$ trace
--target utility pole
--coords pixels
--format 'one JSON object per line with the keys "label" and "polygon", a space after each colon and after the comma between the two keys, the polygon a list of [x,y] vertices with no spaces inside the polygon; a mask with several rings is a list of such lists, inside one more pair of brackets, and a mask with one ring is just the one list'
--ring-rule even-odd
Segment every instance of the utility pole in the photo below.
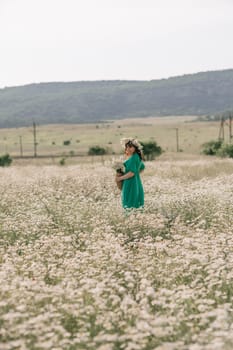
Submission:
{"label": "utility pole", "polygon": [[179,132],[178,128],[175,128],[176,132],[176,151],[179,152]]}
{"label": "utility pole", "polygon": [[8,153],[8,147],[7,142],[7,138],[4,138],[5,142],[6,140],[5,145],[5,153]]}
{"label": "utility pole", "polygon": [[221,117],[220,127],[219,134],[219,139],[220,141],[224,141],[224,121],[225,123],[224,117]]}
{"label": "utility pole", "polygon": [[37,157],[37,147],[36,132],[36,125],[34,121],[33,124],[33,129],[34,143],[34,157]]}
{"label": "utility pole", "polygon": [[232,116],[230,113],[229,120],[229,141],[231,144],[232,136]]}
{"label": "utility pole", "polygon": [[22,140],[22,136],[19,136],[20,150],[20,156],[23,157],[23,153]]}

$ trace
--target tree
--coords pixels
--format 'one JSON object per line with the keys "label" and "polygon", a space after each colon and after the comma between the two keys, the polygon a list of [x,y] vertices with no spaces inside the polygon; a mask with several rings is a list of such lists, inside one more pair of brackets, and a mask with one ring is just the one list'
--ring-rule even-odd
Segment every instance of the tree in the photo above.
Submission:
{"label": "tree", "polygon": [[143,152],[145,156],[146,160],[151,160],[156,159],[154,158],[162,154],[162,148],[160,146],[159,147],[155,141],[149,141],[147,142],[141,142],[141,143],[143,147]]}

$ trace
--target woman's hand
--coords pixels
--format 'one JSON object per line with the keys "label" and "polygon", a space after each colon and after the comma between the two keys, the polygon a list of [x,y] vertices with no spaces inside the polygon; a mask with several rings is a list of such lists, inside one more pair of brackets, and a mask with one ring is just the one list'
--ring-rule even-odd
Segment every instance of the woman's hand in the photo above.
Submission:
{"label": "woman's hand", "polygon": [[116,181],[118,182],[129,179],[135,175],[133,172],[130,171],[124,175],[120,176],[116,176]]}
{"label": "woman's hand", "polygon": [[115,178],[116,182],[118,182],[123,181],[119,178],[122,177],[118,175],[117,174]]}

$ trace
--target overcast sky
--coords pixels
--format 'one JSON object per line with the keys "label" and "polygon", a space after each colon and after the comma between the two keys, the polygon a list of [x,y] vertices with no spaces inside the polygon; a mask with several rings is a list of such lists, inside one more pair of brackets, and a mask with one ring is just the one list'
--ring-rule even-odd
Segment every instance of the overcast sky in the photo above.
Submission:
{"label": "overcast sky", "polygon": [[149,80],[204,71],[233,68],[233,0],[0,0],[0,87],[52,81],[109,80],[116,79],[139,80]]}

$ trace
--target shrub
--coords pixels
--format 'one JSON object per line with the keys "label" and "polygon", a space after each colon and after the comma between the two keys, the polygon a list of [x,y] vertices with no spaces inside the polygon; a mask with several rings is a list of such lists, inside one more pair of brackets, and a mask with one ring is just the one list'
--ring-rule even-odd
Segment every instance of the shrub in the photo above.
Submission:
{"label": "shrub", "polygon": [[218,150],[217,155],[218,155],[222,157],[228,157],[233,158],[233,144],[223,144],[221,148]]}
{"label": "shrub", "polygon": [[62,158],[59,163],[62,167],[63,165],[64,167],[66,159],[64,158]]}
{"label": "shrub", "polygon": [[145,156],[146,160],[151,160],[156,159],[154,158],[162,154],[162,148],[160,146],[159,147],[155,141],[149,141],[147,142],[141,142],[141,143],[143,147],[143,152]]}
{"label": "shrub", "polygon": [[216,155],[220,149],[222,145],[223,141],[221,140],[213,140],[203,144],[202,147],[202,153],[206,155]]}
{"label": "shrub", "polygon": [[93,146],[89,148],[88,155],[105,155],[107,152],[105,148],[98,146]]}
{"label": "shrub", "polygon": [[68,146],[66,145],[70,145],[71,141],[69,140],[65,140],[64,142],[63,140],[63,145]]}
{"label": "shrub", "polygon": [[8,166],[12,163],[12,159],[9,154],[6,154],[0,157],[0,166],[3,167]]}

